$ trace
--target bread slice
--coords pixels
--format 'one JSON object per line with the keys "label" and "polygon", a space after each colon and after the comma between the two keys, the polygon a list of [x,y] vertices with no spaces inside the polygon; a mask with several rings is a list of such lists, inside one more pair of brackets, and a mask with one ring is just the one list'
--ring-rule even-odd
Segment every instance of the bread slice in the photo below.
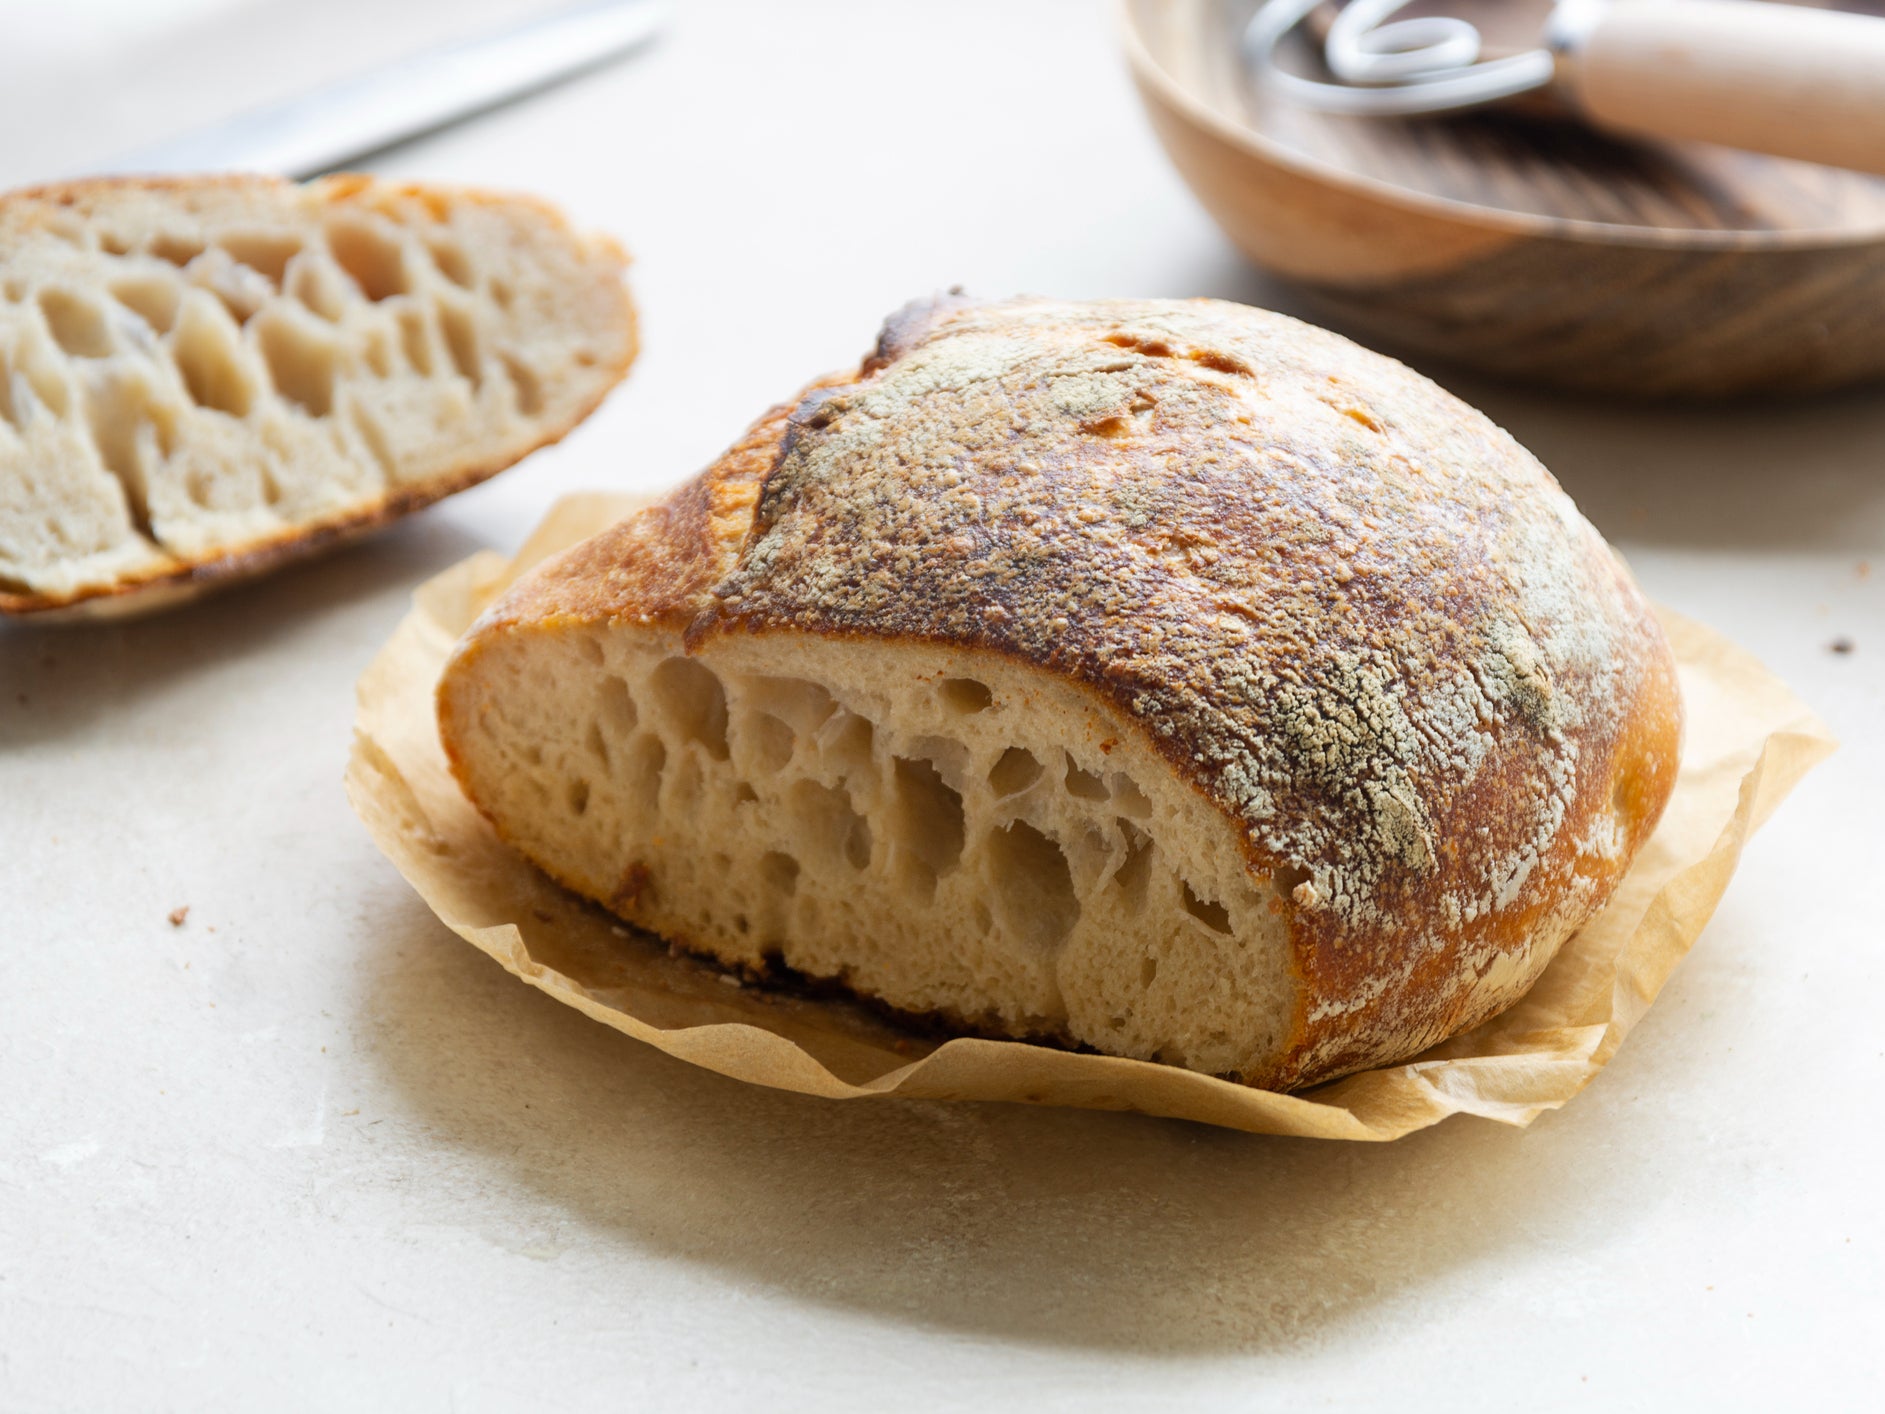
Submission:
{"label": "bread slice", "polygon": [[1509,1006],[1611,892],[1659,817],[1675,778],[1682,711],[1669,647],[1627,572],[1532,457],[1482,416],[1402,366],[1284,317],[1216,302],[939,302],[897,316],[865,364],[765,416],[719,463],[661,503],[545,565],[487,611],[456,649],[437,692],[442,740],[466,793],[517,848],[565,884],[637,923],[733,967],[825,978],[898,1010],[938,1015],[964,1031],[1044,1038],[1290,1089],[1413,1054]]}
{"label": "bread slice", "polygon": [[627,257],[610,239],[578,235],[554,208],[530,198],[338,176],[302,185],[261,177],[101,180],[32,189],[0,197],[0,612],[41,613],[79,604],[89,613],[148,609],[368,529],[484,479],[573,428],[624,374],[636,351],[635,319],[622,277]]}

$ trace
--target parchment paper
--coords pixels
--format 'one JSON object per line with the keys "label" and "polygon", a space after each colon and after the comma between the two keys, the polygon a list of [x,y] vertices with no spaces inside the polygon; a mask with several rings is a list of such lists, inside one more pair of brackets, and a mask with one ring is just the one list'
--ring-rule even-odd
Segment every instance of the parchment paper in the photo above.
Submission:
{"label": "parchment paper", "polygon": [[914,1038],[850,1003],[809,1000],[740,985],[563,891],[499,842],[451,779],[435,731],[432,691],[450,647],[488,600],[531,564],[617,520],[641,503],[630,497],[585,494],[560,501],[514,561],[485,551],[421,586],[411,612],[362,678],[347,789],[372,837],[445,924],[527,982],[592,1017],[681,1059],[751,1083],[832,1098],[911,1097],[1008,1101],[1142,1111],[1256,1132],[1339,1139],[1390,1140],[1462,1112],[1521,1126],[1570,1099],[1609,1061],[1707,923],[1748,839],[1810,767],[1834,749],[1826,728],[1762,665],[1701,624],[1661,611],[1680,669],[1687,714],[1686,745],[1676,788],[1662,822],[1607,908],[1566,944],[1528,996],[1506,1013],[1404,1064],[1361,1073],[1294,1095],[1277,1095],[1167,1066],[1006,1041]]}

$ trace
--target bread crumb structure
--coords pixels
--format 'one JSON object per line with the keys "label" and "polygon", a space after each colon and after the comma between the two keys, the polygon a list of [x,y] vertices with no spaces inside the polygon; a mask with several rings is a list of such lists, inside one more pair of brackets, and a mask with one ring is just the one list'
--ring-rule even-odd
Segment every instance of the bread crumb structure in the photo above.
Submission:
{"label": "bread crumb structure", "polygon": [[47,609],[141,587],[231,575],[388,518],[476,482],[569,429],[620,379],[634,353],[634,322],[621,277],[626,258],[611,242],[578,236],[552,208],[527,199],[338,176],[302,187],[263,178],[98,181],[0,196],[0,609]]}
{"label": "bread crumb structure", "polygon": [[1668,647],[1625,571],[1533,459],[1484,418],[1398,365],[1283,317],[1214,302],[948,302],[906,310],[861,368],[770,414],[709,471],[668,500],[547,565],[492,608],[461,644],[440,685],[441,736],[467,793],[517,847],[565,883],[627,918],[741,970],[789,969],[975,1032],[1056,1040],[1288,1089],[1412,1054],[1510,1005],[1611,889],[1654,824],[1674,780],[1681,714]]}

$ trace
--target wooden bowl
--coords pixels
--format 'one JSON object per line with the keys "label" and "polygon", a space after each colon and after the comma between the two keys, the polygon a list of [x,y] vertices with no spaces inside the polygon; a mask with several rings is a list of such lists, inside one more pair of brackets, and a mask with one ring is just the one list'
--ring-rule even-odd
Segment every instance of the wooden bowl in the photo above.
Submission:
{"label": "wooden bowl", "polygon": [[[1430,119],[1368,119],[1325,115],[1252,92],[1240,65],[1239,40],[1258,0],[1121,0],[1127,55],[1156,132],[1184,179],[1233,241],[1255,262],[1299,284],[1336,319],[1384,342],[1506,376],[1576,388],[1638,395],[1705,397],[1830,389],[1885,376],[1885,178],[1698,145],[1647,145],[1611,140],[1569,122],[1509,109]],[[1489,44],[1515,11],[1536,35],[1545,5],[1450,0],[1444,9],[1483,21]],[[1306,71],[1316,63],[1305,39],[1287,62]]]}

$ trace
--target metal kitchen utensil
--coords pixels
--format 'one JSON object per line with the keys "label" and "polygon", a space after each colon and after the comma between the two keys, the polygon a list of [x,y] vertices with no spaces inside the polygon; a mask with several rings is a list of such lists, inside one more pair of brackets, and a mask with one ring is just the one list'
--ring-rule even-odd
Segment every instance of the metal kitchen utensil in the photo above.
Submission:
{"label": "metal kitchen utensil", "polygon": [[1278,43],[1294,27],[1328,5],[1328,0],[1269,0],[1256,11],[1242,37],[1253,80],[1319,111],[1360,116],[1401,116],[1450,112],[1544,90],[1593,127],[1628,136],[1698,141],[1885,174],[1885,22],[1871,16],[1742,0],[1557,0],[1534,47],[1486,58],[1478,29],[1464,18],[1442,13],[1394,19],[1412,0],[1347,0],[1326,24],[1324,59],[1335,83],[1291,73],[1275,63]]}
{"label": "metal kitchen utensil", "polygon": [[275,173],[299,179],[315,176],[618,58],[651,40],[664,23],[667,6],[660,0],[605,0],[559,11],[505,32],[399,60],[307,95],[239,116],[214,126],[116,159],[98,171],[116,174],[237,170]]}
{"label": "metal kitchen utensil", "polygon": [[[1436,118],[1358,117],[1327,113],[1252,79],[1239,47],[1259,0],[1117,0],[1126,54],[1155,131],[1185,180],[1237,247],[1311,297],[1321,317],[1397,351],[1431,355],[1519,379],[1638,397],[1716,397],[1803,392],[1885,380],[1885,177],[1699,142],[1615,140],[1588,124],[1542,116],[1528,100]],[[1531,49],[1551,9],[1550,0],[1426,0],[1426,13],[1470,16],[1490,53]],[[1317,71],[1321,46],[1310,26],[1287,34],[1278,57],[1298,75]],[[1842,5],[1885,16],[1885,0],[1839,0]],[[1781,15],[1810,24],[1820,17],[1798,7]]]}

